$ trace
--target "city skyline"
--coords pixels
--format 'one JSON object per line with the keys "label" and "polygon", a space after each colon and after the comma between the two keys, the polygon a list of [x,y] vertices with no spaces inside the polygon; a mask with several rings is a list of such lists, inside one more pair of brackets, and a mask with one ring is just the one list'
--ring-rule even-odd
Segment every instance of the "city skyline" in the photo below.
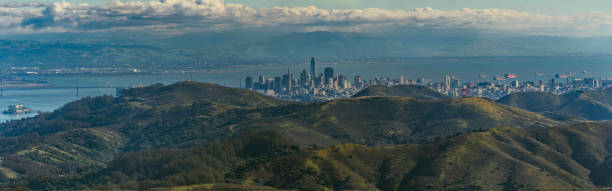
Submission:
{"label": "city skyline", "polygon": [[[390,77],[383,77],[364,80],[361,75],[354,75],[352,83],[346,75],[335,72],[333,67],[329,66],[324,68],[323,72],[316,73],[317,62],[314,56],[310,58],[310,71],[303,69],[297,78],[294,78],[289,67],[286,74],[269,78],[261,74],[255,82],[252,76],[246,76],[244,88],[253,91],[278,98],[299,101],[324,101],[342,98],[347,98],[370,86],[380,85],[390,87],[400,85],[418,85],[427,87],[449,97],[485,97],[495,100],[510,94],[522,92],[545,92],[560,95],[579,90],[595,91],[604,89],[612,85],[612,80],[590,75],[588,71],[584,70],[585,77],[577,77],[575,73],[558,73],[545,80],[518,81],[518,74],[509,73],[501,75],[488,76],[480,73],[480,78],[490,80],[472,81],[461,81],[461,78],[447,74],[440,81],[424,78],[405,78],[402,74],[398,78]],[[536,72],[536,77],[544,74]]]}

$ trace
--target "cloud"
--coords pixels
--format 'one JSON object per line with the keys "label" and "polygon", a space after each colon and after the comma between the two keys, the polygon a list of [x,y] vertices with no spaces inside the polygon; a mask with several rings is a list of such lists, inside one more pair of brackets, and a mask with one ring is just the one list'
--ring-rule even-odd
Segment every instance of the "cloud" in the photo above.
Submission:
{"label": "cloud", "polygon": [[336,9],[330,10],[313,6],[303,7],[286,7],[254,8],[239,4],[226,3],[222,0],[160,0],[133,2],[124,2],[116,0],[104,5],[92,6],[85,4],[73,4],[64,2],[50,3],[8,3],[0,4],[0,33],[37,33],[60,32],[84,32],[118,30],[141,30],[165,32],[180,32],[210,30],[232,30],[243,29],[299,31],[325,30],[332,31],[376,32],[398,30],[402,28],[427,28],[473,30],[485,32],[502,32],[528,34],[579,36],[612,35],[612,14],[595,12],[575,15],[556,16],[501,9],[478,9],[438,10],[431,8],[419,8],[412,10],[388,10],[375,8],[340,10]]}

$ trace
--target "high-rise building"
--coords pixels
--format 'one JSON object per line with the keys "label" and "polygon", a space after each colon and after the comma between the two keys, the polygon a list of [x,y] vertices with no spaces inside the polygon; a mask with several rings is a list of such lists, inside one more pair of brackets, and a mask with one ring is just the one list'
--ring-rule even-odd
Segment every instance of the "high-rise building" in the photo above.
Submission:
{"label": "high-rise building", "polygon": [[451,88],[459,88],[461,84],[460,83],[460,79],[458,78],[453,78],[451,81]]}
{"label": "high-rise building", "polygon": [[344,75],[338,75],[337,80],[337,81],[339,88],[348,88],[347,85],[347,77]]}
{"label": "high-rise building", "polygon": [[327,78],[327,88],[330,89],[335,89],[336,87],[334,82],[334,78],[333,77],[331,78]]}
{"label": "high-rise building", "polygon": [[302,87],[306,87],[310,82],[310,75],[306,72],[305,68],[300,75],[299,81],[299,85]]}
{"label": "high-rise building", "polygon": [[332,79],[332,83],[333,81],[334,76],[334,72],[333,68],[329,67],[328,67],[324,69],[324,79],[325,85],[331,85],[329,84],[330,80],[328,79]]}
{"label": "high-rise building", "polygon": [[450,89],[451,77],[448,75],[446,75],[444,79],[444,88],[446,89]]}
{"label": "high-rise building", "polygon": [[261,75],[260,77],[259,75],[259,79],[258,82],[261,87],[265,86],[266,82],[266,80],[264,76],[265,75]]}
{"label": "high-rise building", "polygon": [[287,75],[288,79],[287,83],[287,87],[286,87],[289,92],[291,92],[292,88],[292,81],[293,79],[289,68],[288,67]]}
{"label": "high-rise building", "polygon": [[273,87],[276,92],[277,92],[281,89],[282,85],[280,84],[282,84],[282,80],[280,76],[279,78],[278,76],[274,78],[274,85]]}
{"label": "high-rise building", "polygon": [[323,87],[325,83],[322,75],[320,75],[316,77],[315,80],[315,87],[320,88],[322,88]]}
{"label": "high-rise building", "polygon": [[287,89],[289,82],[289,76],[287,74],[283,74],[282,76],[281,85],[281,89],[283,88]]}
{"label": "high-rise building", "polygon": [[316,75],[316,58],[314,56],[311,58],[310,69],[310,73],[312,77],[315,77]]}
{"label": "high-rise building", "polygon": [[245,89],[253,89],[253,80],[251,76],[247,76],[245,80]]}
{"label": "high-rise building", "polygon": [[267,85],[265,87],[266,90],[272,90],[273,88],[274,79],[267,79],[266,83]]}
{"label": "high-rise building", "polygon": [[358,75],[354,77],[354,85],[358,87],[362,87],[361,86],[363,82],[363,80],[361,76]]}

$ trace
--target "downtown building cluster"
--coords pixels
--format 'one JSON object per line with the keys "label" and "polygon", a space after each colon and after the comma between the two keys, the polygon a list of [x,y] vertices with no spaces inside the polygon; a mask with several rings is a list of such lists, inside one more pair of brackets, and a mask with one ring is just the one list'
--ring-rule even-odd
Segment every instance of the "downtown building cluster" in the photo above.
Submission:
{"label": "downtown building cluster", "polygon": [[360,76],[354,76],[353,84],[345,75],[335,73],[333,68],[327,66],[322,73],[317,73],[317,61],[315,57],[311,57],[310,72],[305,69],[295,77],[288,68],[286,75],[285,74],[271,78],[267,78],[262,75],[255,79],[250,76],[246,77],[245,82],[245,88],[260,93],[284,99],[306,101],[315,101],[326,100],[349,97],[365,87],[367,87]]}
{"label": "downtown building cluster", "polygon": [[[448,75],[444,76],[441,82],[434,82],[430,79],[421,78],[415,79],[406,79],[402,76],[395,79],[388,77],[377,78],[365,80],[359,75],[353,77],[352,82],[344,75],[335,73],[333,68],[329,67],[325,68],[322,73],[317,73],[317,60],[312,56],[310,66],[310,71],[303,70],[298,75],[294,76],[289,69],[285,75],[268,78],[262,75],[255,79],[250,76],[246,77],[245,82],[245,88],[259,93],[287,100],[306,101],[322,101],[350,97],[361,90],[370,86],[377,85],[385,86],[389,87],[399,85],[419,85],[428,87],[450,97],[484,97],[492,99],[498,99],[509,94],[530,91],[546,92],[559,95],[578,90],[582,90],[591,91],[600,90],[612,85],[612,80],[599,77],[592,77],[578,78],[574,73],[566,74],[556,74],[553,78],[548,80],[526,81],[513,80],[518,76],[514,74],[507,74],[504,76],[496,76],[491,81],[471,82],[462,83],[460,78]],[[541,77],[541,73],[536,75]]]}

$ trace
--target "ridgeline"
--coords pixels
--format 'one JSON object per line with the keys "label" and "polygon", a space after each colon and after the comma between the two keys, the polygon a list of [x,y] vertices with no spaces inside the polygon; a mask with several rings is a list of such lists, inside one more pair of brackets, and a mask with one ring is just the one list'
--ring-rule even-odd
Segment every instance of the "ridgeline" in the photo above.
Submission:
{"label": "ridgeline", "polygon": [[449,97],[442,94],[430,88],[424,86],[412,85],[402,85],[390,87],[377,85],[375,86],[371,86],[359,92],[352,97],[384,96],[393,96],[408,97],[422,99],[449,99]]}
{"label": "ridgeline", "polygon": [[612,179],[608,137],[612,136],[611,123],[593,122],[571,125],[551,119],[543,115],[480,98],[447,98],[422,87],[410,86],[394,88],[378,87],[362,92],[357,97],[318,103],[298,103],[279,100],[249,91],[196,82],[181,82],[167,86],[159,85],[123,90],[118,97],[107,96],[82,99],[68,104],[53,112],[2,124],[0,128],[0,181],[11,186],[25,186],[38,190],[61,189],[150,189],[253,190],[297,189],[302,190],[346,189],[367,190],[534,190],[593,189],[612,185]]}
{"label": "ridgeline", "polygon": [[558,95],[542,92],[525,92],[513,94],[500,98],[498,102],[515,107],[524,109],[535,112],[548,113],[566,118],[572,119],[576,118],[590,120],[607,120],[612,119],[612,89],[609,88],[604,90],[592,92],[576,91],[563,95]]}

